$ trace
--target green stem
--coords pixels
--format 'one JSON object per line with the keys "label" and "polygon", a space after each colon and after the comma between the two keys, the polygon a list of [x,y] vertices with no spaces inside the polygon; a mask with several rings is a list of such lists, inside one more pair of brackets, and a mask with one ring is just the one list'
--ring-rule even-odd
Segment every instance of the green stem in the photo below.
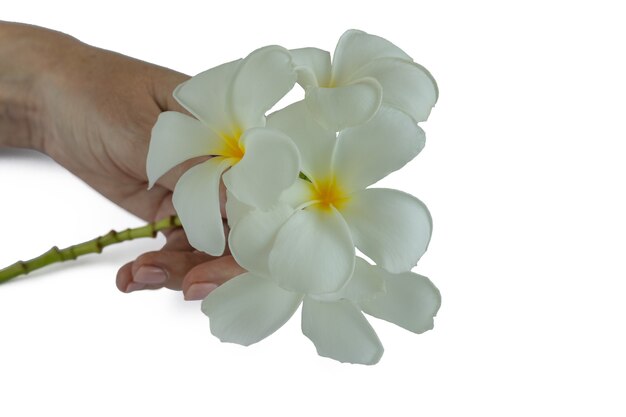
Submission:
{"label": "green stem", "polygon": [[27,274],[33,271],[55,263],[76,259],[81,256],[92,253],[101,253],[103,248],[114,244],[139,238],[156,237],[157,233],[162,230],[181,226],[180,219],[176,216],[171,216],[141,227],[126,230],[119,232],[112,230],[108,233],[104,235],[88,241],[62,249],[55,246],[48,251],[37,257],[27,261],[19,261],[5,268],[0,270],[0,284],[19,276]]}

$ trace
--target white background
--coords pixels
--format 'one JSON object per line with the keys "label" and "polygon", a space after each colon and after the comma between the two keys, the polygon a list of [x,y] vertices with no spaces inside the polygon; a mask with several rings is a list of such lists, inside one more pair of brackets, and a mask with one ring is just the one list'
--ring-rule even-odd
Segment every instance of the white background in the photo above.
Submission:
{"label": "white background", "polygon": [[[181,294],[166,290],[125,295],[114,288],[116,268],[144,251],[158,247],[161,241],[135,242],[0,287],[0,416],[62,415],[75,416],[146,415],[307,415],[534,416],[576,415],[625,416],[626,246],[625,156],[626,76],[624,15],[614,2],[397,1],[231,2],[82,2],[76,7],[67,2],[2,1],[0,18],[37,24],[65,31],[89,43],[192,74],[244,55],[265,44],[280,44],[288,48],[315,46],[332,51],[339,36],[350,27],[389,38],[432,72],[440,85],[440,100],[426,124],[427,147],[411,164],[382,182],[416,195],[428,204],[435,222],[432,244],[415,271],[430,277],[442,291],[443,303],[433,331],[418,336],[372,318],[386,351],[379,365],[369,367],[340,364],[317,356],[313,346],[300,332],[298,315],[268,340],[248,348],[222,343],[210,335],[208,319],[199,312],[199,302],[183,302]],[[63,246],[87,240],[114,228],[140,225],[140,221],[107,201],[45,157],[29,153],[0,150],[0,266],[37,255],[53,245]]]}

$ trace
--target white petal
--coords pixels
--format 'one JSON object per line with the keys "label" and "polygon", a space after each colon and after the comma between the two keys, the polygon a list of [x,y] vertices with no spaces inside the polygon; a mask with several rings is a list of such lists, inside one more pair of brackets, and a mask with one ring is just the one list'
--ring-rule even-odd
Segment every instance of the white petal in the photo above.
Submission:
{"label": "white petal", "polygon": [[338,83],[343,83],[347,81],[355,71],[375,59],[392,57],[410,61],[412,61],[411,57],[395,45],[383,38],[357,30],[347,30],[341,37],[335,49],[333,60],[333,79]]}
{"label": "white petal", "polygon": [[279,283],[284,288],[292,291],[311,294],[336,292],[345,285],[353,272],[355,259],[355,251],[348,227],[336,209],[329,210],[307,209],[299,211],[292,216],[279,231],[269,258],[271,274]]}
{"label": "white petal", "polygon": [[399,59],[379,59],[365,66],[353,74],[353,79],[357,80],[364,76],[374,78],[381,84],[383,91],[383,102],[396,107],[406,112],[414,118],[416,122],[426,121],[438,98],[438,90],[436,82],[430,73],[421,65]]}
{"label": "white petal", "polygon": [[241,60],[237,60],[208,70],[193,77],[177,87],[174,92],[175,99],[188,111],[206,124],[216,132],[232,131],[233,125],[232,115],[228,113],[227,102],[227,94],[233,78],[236,73]]}
{"label": "white petal", "polygon": [[314,185],[309,181],[299,178],[294,183],[294,184],[287,189],[281,194],[280,199],[281,202],[288,205],[294,209],[306,207],[316,195],[316,190]]}
{"label": "white petal", "polygon": [[313,178],[327,176],[330,170],[331,157],[336,141],[336,133],[323,128],[313,118],[304,101],[299,101],[280,110],[270,115],[267,121],[267,126],[277,129],[285,133],[294,141],[300,152],[302,164],[302,170],[309,178]]}
{"label": "white petal", "polygon": [[385,106],[381,106],[380,110],[372,120],[367,123],[340,132],[337,142],[337,147],[333,161],[333,171],[338,182],[349,191],[361,190],[385,177],[389,174],[401,168],[418,154],[424,146],[425,138],[423,130],[404,112]]}
{"label": "white petal", "polygon": [[233,80],[229,104],[232,114],[236,115],[239,124],[242,129],[258,126],[265,126],[265,113],[270,109],[288,92],[294,87],[297,76],[289,53],[286,49],[276,46],[268,46],[255,51],[245,58]]}
{"label": "white petal", "polygon": [[352,236],[357,247],[377,264],[394,273],[404,272],[413,268],[426,250],[431,237],[432,227],[432,221],[429,211],[423,203],[411,195],[396,190],[375,188],[365,190],[352,195],[350,200],[342,207],[341,212],[350,228]]}
{"label": "white petal", "polygon": [[384,292],[385,288],[384,278],[383,274],[378,271],[382,268],[372,268],[371,265],[361,258],[356,258],[355,269],[353,276],[343,291],[343,297],[356,302],[372,298]]}
{"label": "white petal", "polygon": [[211,332],[222,341],[241,344],[247,346],[257,342],[272,334],[290,319],[298,307],[302,299],[301,295],[285,291],[269,280],[250,273],[245,273],[226,282],[210,293],[202,303],[202,310],[210,319]]}
{"label": "white petal", "polygon": [[354,273],[348,283],[342,289],[335,293],[311,296],[310,297],[319,301],[336,301],[342,299],[347,299],[357,303],[364,300],[369,299],[381,294],[385,292],[385,275],[389,273],[380,268],[374,267],[361,258],[356,258]]}
{"label": "white petal", "polygon": [[441,304],[440,292],[428,278],[411,272],[407,272],[395,275],[387,273],[385,279],[386,292],[374,298],[362,301],[360,304],[364,312],[378,318],[383,319],[416,333],[422,333],[433,328],[434,324],[433,318],[436,316]]}
{"label": "white petal", "polygon": [[332,131],[337,132],[347,127],[354,126],[364,123],[376,113],[381,103],[383,92],[379,83],[374,78],[362,78],[357,82],[347,85],[339,86],[332,88],[310,87],[306,89],[305,101],[315,119],[319,124]]}
{"label": "white petal", "polygon": [[212,131],[196,119],[174,111],[169,111],[160,114],[153,128],[147,159],[147,173],[150,189],[158,179],[173,167],[189,159],[200,156],[211,155],[219,148],[221,141]]}
{"label": "white petal", "polygon": [[382,356],[384,349],[377,335],[361,312],[348,299],[335,302],[329,302],[317,301],[310,298],[305,298],[302,310],[302,331],[314,344],[320,356],[328,357],[343,362],[366,364],[376,364]]}
{"label": "white petal", "polygon": [[245,131],[240,142],[245,149],[244,158],[223,176],[225,186],[237,199],[246,204],[263,209],[267,209],[277,202],[281,193],[296,181],[300,168],[300,159],[298,151],[292,140],[283,133],[277,130],[268,128],[253,128]]}
{"label": "white petal", "polygon": [[215,256],[221,255],[225,247],[225,238],[222,220],[220,212],[219,191],[220,177],[224,170],[230,166],[229,161],[223,158],[216,157],[191,168],[181,177],[175,187],[173,195],[173,204],[180,219],[190,244],[195,248]]}
{"label": "white petal", "polygon": [[321,49],[308,47],[299,49],[290,50],[298,76],[298,82],[304,89],[308,86],[327,86],[330,81],[331,69],[330,53]]}
{"label": "white petal", "polygon": [[268,211],[254,210],[250,212],[239,221],[231,231],[229,237],[229,245],[231,252],[238,264],[248,271],[264,276],[270,276],[268,263],[269,255],[271,249],[278,231],[293,212],[292,208],[286,205],[280,205]]}
{"label": "white petal", "polygon": [[236,198],[230,191],[226,190],[226,198],[225,209],[229,226],[232,230],[240,220],[242,218],[255,208],[251,206],[243,203]]}

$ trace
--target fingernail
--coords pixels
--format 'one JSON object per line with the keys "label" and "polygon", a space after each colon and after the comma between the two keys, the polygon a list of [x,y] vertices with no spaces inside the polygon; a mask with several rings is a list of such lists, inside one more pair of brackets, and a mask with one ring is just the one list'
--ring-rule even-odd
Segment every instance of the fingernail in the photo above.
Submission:
{"label": "fingernail", "polygon": [[145,288],[145,284],[134,282],[130,282],[126,288],[125,292],[128,293],[138,290],[144,289]]}
{"label": "fingernail", "polygon": [[203,299],[218,286],[212,283],[198,283],[196,284],[192,284],[185,293],[185,300],[199,300]]}
{"label": "fingernail", "polygon": [[136,283],[147,284],[160,284],[164,283],[167,279],[167,274],[163,269],[153,266],[141,266],[134,275],[133,279]]}

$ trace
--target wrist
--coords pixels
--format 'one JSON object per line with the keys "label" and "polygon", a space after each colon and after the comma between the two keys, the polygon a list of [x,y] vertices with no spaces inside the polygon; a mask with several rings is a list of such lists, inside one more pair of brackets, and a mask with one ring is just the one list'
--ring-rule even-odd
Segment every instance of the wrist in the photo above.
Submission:
{"label": "wrist", "polygon": [[79,42],[75,39],[61,33],[34,26],[0,21],[0,146],[28,148],[44,151],[44,131],[41,127],[42,114],[44,113],[47,77],[64,57],[61,52],[66,44]]}
{"label": "wrist", "polygon": [[35,118],[36,110],[30,98],[30,90],[22,80],[11,80],[8,82],[5,80],[0,80],[0,146],[18,147],[27,148],[35,148],[34,142],[31,135],[33,122]]}

